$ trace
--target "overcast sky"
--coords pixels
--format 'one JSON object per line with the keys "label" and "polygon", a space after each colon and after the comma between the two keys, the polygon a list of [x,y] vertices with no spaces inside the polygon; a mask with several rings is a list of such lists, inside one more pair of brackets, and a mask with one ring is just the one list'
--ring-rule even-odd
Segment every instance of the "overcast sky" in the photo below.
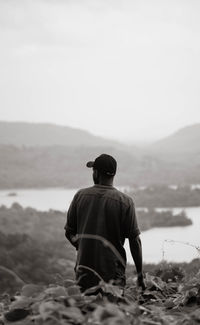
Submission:
{"label": "overcast sky", "polygon": [[4,0],[0,0],[0,120],[16,120],[36,122],[48,122],[82,128],[96,134],[119,139],[148,140],[160,138],[186,125],[200,122],[200,0],[194,0]]}

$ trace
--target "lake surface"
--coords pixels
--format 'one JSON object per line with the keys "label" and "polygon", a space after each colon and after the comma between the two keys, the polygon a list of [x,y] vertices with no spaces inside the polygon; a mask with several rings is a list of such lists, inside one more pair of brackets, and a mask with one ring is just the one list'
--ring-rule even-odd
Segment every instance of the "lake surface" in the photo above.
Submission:
{"label": "lake surface", "polygon": [[[198,250],[194,247],[190,246],[192,245],[200,247],[200,207],[193,207],[189,208],[185,208],[186,213],[193,223],[192,225],[186,227],[154,228],[144,232],[141,234],[141,238],[143,247],[143,260],[146,262],[156,263],[161,261],[164,253],[164,258],[168,261],[172,261],[179,262],[186,261],[188,262],[195,258],[200,257]],[[51,209],[66,211],[74,195],[77,191],[77,189],[71,189],[56,188],[52,189],[46,189],[6,190],[0,190],[0,204],[9,207],[15,202],[17,202],[24,207],[32,207],[39,210],[45,211]],[[128,240],[125,244],[127,254],[127,258],[130,263],[134,263],[133,262],[129,248]],[[181,208],[171,208],[175,214],[179,212],[183,209]],[[16,193],[18,196],[8,196],[12,193]],[[156,209],[160,211],[165,209]]]}

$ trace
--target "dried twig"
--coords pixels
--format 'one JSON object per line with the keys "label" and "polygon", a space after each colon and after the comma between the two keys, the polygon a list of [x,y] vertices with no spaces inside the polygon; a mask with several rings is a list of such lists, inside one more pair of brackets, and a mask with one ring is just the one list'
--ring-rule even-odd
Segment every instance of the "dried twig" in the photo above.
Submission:
{"label": "dried twig", "polygon": [[162,258],[163,262],[165,260],[164,255],[165,257],[165,248],[164,250],[165,243],[170,243],[172,244],[177,243],[192,247],[196,249],[199,255],[200,258],[200,247],[192,244],[188,242],[180,241],[175,240],[165,239],[162,244]]}

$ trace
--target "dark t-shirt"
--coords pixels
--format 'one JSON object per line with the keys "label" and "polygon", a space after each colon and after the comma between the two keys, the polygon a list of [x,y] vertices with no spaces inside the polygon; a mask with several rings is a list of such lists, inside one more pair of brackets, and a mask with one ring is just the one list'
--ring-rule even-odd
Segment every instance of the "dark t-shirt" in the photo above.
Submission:
{"label": "dark t-shirt", "polygon": [[[89,283],[81,284],[82,286],[89,287],[97,283],[88,268],[93,270],[98,273],[103,280],[107,282],[114,279],[116,283],[124,285],[125,281],[126,252],[123,246],[126,238],[133,238],[140,234],[135,213],[135,209],[133,201],[129,196],[121,192],[112,186],[96,185],[88,188],[79,190],[74,197],[67,214],[67,222],[64,228],[72,235],[79,235],[76,268],[75,267],[77,278],[82,279],[81,282],[87,281],[87,274],[91,274],[88,279]],[[108,241],[118,254],[115,254],[107,243]],[[96,235],[96,238],[87,238],[87,235]]]}

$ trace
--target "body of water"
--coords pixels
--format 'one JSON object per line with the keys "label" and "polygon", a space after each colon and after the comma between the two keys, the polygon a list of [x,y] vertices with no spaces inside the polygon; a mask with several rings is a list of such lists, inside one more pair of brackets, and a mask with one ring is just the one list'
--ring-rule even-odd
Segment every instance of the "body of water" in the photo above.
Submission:
{"label": "body of water", "polygon": [[[163,257],[168,261],[180,262],[184,261],[188,262],[195,258],[200,257],[199,252],[194,246],[200,247],[200,207],[192,207],[190,208],[185,208],[187,216],[192,220],[193,224],[186,227],[170,227],[154,228],[144,232],[141,234],[141,238],[143,247],[143,261],[150,263],[156,263],[161,261]],[[24,207],[32,207],[36,209],[45,211],[51,209],[63,211],[67,211],[70,203],[74,195],[77,191],[77,189],[64,189],[56,188],[52,189],[44,189],[8,190],[0,190],[0,205],[4,205],[10,207],[15,201]],[[127,254],[127,258],[130,263],[134,263],[133,262],[129,248],[128,240],[125,244]],[[175,214],[179,212],[183,209],[181,208],[171,208]],[[15,192],[17,196],[13,196]],[[164,209],[157,209],[159,210],[165,210]]]}

